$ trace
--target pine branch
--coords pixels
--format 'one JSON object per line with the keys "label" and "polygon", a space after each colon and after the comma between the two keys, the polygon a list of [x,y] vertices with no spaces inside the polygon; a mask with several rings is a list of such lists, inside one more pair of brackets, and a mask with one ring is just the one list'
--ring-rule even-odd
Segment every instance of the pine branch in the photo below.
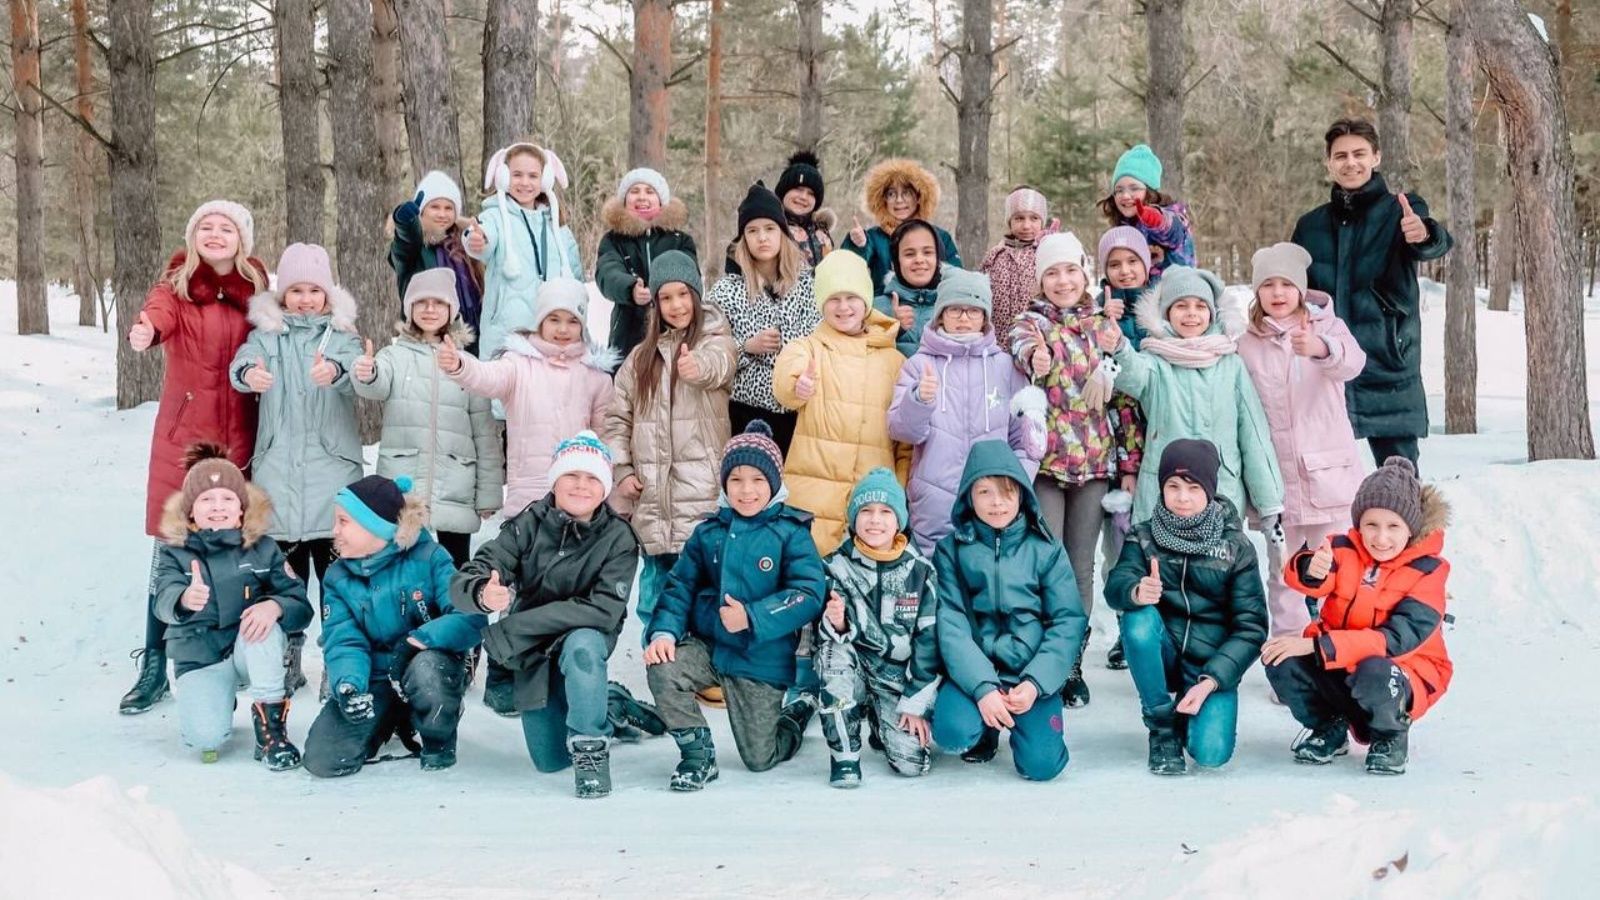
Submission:
{"label": "pine branch", "polygon": [[1379,15],[1375,14],[1362,3],[1359,3],[1354,0],[1344,0],[1345,4],[1370,22],[1375,26],[1381,26],[1381,20]]}
{"label": "pine branch", "polygon": [[1147,102],[1147,95],[1143,92],[1123,82],[1115,76],[1106,75],[1111,81],[1142,103]]}
{"label": "pine branch", "polygon": [[632,78],[633,70],[630,60],[602,33],[588,25],[580,25],[581,30],[587,32],[602,44],[623,66],[630,79]]}
{"label": "pine branch", "polygon": [[688,79],[680,76],[682,76],[706,57],[706,51],[702,50],[696,52],[692,57],[677,68],[668,76],[667,83],[670,86],[681,82]]}
{"label": "pine branch", "polygon": [[1323,50],[1339,65],[1355,77],[1370,90],[1377,94],[1382,94],[1383,92],[1379,85],[1342,56],[1328,44],[1321,40],[1316,40],[1314,44]]}
{"label": "pine branch", "polygon": [[273,23],[269,21],[253,23],[257,26],[241,32],[233,33],[202,43],[185,46],[169,55],[157,58],[154,63],[158,67],[163,64],[195,51],[232,42],[237,39],[273,30]]}
{"label": "pine branch", "polygon": [[67,107],[43,89],[42,85],[32,85],[37,93],[50,105],[76,124],[105,148],[109,152],[116,152],[117,148],[113,141],[106,137],[89,122]]}

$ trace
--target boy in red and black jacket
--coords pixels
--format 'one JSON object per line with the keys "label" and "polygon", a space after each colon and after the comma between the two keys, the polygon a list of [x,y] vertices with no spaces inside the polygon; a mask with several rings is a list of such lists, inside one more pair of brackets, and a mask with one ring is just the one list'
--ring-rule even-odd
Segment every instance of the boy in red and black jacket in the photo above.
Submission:
{"label": "boy in red and black jacket", "polygon": [[1269,639],[1261,654],[1270,683],[1298,721],[1312,732],[1293,747],[1297,762],[1320,765],[1348,752],[1349,733],[1370,744],[1365,765],[1370,774],[1399,775],[1406,769],[1408,728],[1445,694],[1453,670],[1443,639],[1449,565],[1440,555],[1450,508],[1434,488],[1421,486],[1414,466],[1405,457],[1391,457],[1362,483],[1351,509],[1356,527],[1345,535],[1329,536],[1314,552],[1304,548],[1286,564],[1286,584],[1321,603],[1320,616],[1301,635]]}

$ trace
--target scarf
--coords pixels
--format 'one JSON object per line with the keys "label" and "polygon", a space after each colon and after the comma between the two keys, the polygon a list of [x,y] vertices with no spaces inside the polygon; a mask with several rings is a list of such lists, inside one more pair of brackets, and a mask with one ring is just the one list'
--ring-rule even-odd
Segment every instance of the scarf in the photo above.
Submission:
{"label": "scarf", "polygon": [[880,563],[891,563],[899,560],[908,546],[909,540],[904,532],[896,534],[893,542],[889,548],[884,550],[878,550],[869,546],[858,537],[853,537],[854,546],[859,553],[867,558]]}
{"label": "scarf", "polygon": [[1151,520],[1152,536],[1157,546],[1170,552],[1191,556],[1225,557],[1226,551],[1221,542],[1225,524],[1225,515],[1221,504],[1213,499],[1202,512],[1190,517],[1181,517],[1173,513],[1162,504],[1158,504]]}
{"label": "scarf", "polygon": [[1220,333],[1211,333],[1192,338],[1161,337],[1153,335],[1147,337],[1140,343],[1140,350],[1162,358],[1175,366],[1193,369],[1209,368],[1223,357],[1237,352],[1237,338]]}

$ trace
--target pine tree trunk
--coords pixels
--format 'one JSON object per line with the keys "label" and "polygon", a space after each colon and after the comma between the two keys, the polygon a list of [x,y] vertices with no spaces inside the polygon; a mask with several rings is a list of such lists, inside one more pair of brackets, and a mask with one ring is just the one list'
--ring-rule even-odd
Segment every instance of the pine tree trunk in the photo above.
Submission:
{"label": "pine tree trunk", "polygon": [[15,103],[14,114],[15,128],[16,260],[18,334],[49,334],[48,301],[44,270],[44,233],[43,206],[44,198],[42,97],[40,93],[40,45],[37,0],[10,0],[12,81]]}
{"label": "pine tree trunk", "polygon": [[1513,0],[1464,0],[1472,42],[1501,111],[1505,151],[1511,180],[1514,230],[1521,246],[1528,369],[1526,417],[1529,461],[1562,458],[1592,459],[1595,455],[1587,395],[1584,326],[1573,187],[1574,163],[1563,95],[1552,50],[1538,35],[1521,4]]}
{"label": "pine tree trunk", "polygon": [[405,194],[411,183],[408,173],[409,160],[400,63],[399,26],[393,0],[372,0],[373,30],[373,75],[371,91],[376,111],[376,125],[383,185],[387,196]]}
{"label": "pine tree trunk", "polygon": [[992,112],[992,89],[994,58],[992,35],[992,10],[989,0],[963,0],[961,46],[960,50],[961,92],[957,104],[958,151],[956,173],[958,206],[955,238],[964,259],[980,260],[987,246],[989,231],[989,141]]}
{"label": "pine tree trunk", "polygon": [[630,167],[646,166],[664,171],[666,163],[666,144],[670,113],[666,81],[671,72],[671,37],[673,18],[670,0],[632,0],[634,17],[634,45],[630,79],[630,127],[628,153]]}
{"label": "pine tree trunk", "polygon": [[[112,289],[117,307],[116,326],[123,334],[135,323],[147,291],[162,272],[164,262],[157,210],[157,169],[154,41],[152,35],[152,0],[107,0],[108,38],[107,56],[115,150],[111,151],[111,212],[114,223]],[[124,339],[117,340],[117,409],[126,409],[159,398],[164,375],[163,358],[158,351],[135,353]]]}
{"label": "pine tree trunk", "polygon": [[1163,164],[1161,191],[1168,196],[1182,196],[1184,181],[1183,136],[1185,108],[1183,79],[1186,70],[1187,46],[1185,27],[1185,0],[1147,0],[1145,8],[1148,66],[1146,97],[1147,128],[1150,145]]}
{"label": "pine tree trunk", "polygon": [[458,119],[453,97],[450,60],[444,6],[435,0],[396,0],[395,7],[399,23],[402,80],[405,100],[404,108],[412,167],[418,175],[433,169],[443,170],[461,184],[463,167]]}
{"label": "pine tree trunk", "polygon": [[[102,287],[100,282],[99,243],[97,231],[98,197],[95,174],[99,164],[99,146],[94,138],[82,128],[75,136],[72,163],[72,201],[76,216],[74,243],[77,255],[73,268],[73,287],[79,299],[78,325],[92,327],[97,323],[99,300]],[[71,0],[75,74],[77,96],[75,107],[77,114],[87,124],[95,121],[94,95],[95,91],[89,35],[90,26],[87,0]]]}
{"label": "pine tree trunk", "polygon": [[[383,188],[371,87],[373,63],[372,46],[372,10],[369,0],[328,0],[330,108],[334,154],[337,218],[337,265],[340,285],[365,302],[359,304],[358,328],[364,336],[375,338],[391,332],[393,280],[387,265]],[[362,401],[357,408],[364,441],[375,441],[380,433],[381,411],[376,403]]]}
{"label": "pine tree trunk", "polygon": [[708,24],[708,39],[705,136],[704,230],[700,246],[715,247],[724,239],[724,207],[721,200],[722,160],[722,32],[724,13],[724,0],[711,0]]}
{"label": "pine tree trunk", "polygon": [[320,117],[318,111],[319,76],[314,55],[316,12],[314,0],[277,0],[274,9],[278,46],[279,103],[283,149],[285,188],[285,204],[288,242],[324,243],[324,181],[320,150]]}
{"label": "pine tree trunk", "polygon": [[487,0],[482,57],[483,79],[483,138],[480,171],[497,149],[533,135],[537,82],[538,0]]}
{"label": "pine tree trunk", "polygon": [[1413,185],[1414,171],[1410,137],[1410,116],[1412,101],[1411,49],[1412,39],[1413,0],[1383,0],[1380,16],[1381,73],[1378,111],[1383,173],[1390,190],[1408,189]]}
{"label": "pine tree trunk", "polygon": [[824,107],[822,62],[824,37],[823,30],[822,0],[795,0],[798,22],[797,43],[797,60],[800,77],[799,92],[799,120],[796,141],[798,149],[816,153],[822,141],[824,129]]}
{"label": "pine tree trunk", "polygon": [[1515,260],[1517,254],[1512,204],[1512,191],[1509,183],[1503,177],[1496,188],[1497,194],[1491,227],[1489,255],[1489,295],[1487,307],[1491,311],[1504,312],[1510,309],[1510,295],[1513,284]]}
{"label": "pine tree trunk", "polygon": [[1474,58],[1458,0],[1448,29],[1446,51],[1446,149],[1448,228],[1461,244],[1447,257],[1446,360],[1446,433],[1467,434],[1476,433],[1476,397],[1478,376],[1475,311],[1476,256],[1467,249],[1474,243],[1476,198],[1473,100]]}

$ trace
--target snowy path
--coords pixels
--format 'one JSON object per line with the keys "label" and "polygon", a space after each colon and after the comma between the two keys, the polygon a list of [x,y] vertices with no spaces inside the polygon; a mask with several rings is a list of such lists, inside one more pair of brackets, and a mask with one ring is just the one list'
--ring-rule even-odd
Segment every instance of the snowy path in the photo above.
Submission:
{"label": "snowy path", "polygon": [[[1600,598],[1600,464],[1523,464],[1521,316],[1479,312],[1482,435],[1426,440],[1422,462],[1457,507],[1445,554],[1453,564],[1452,692],[1414,734],[1411,772],[1397,780],[1366,777],[1357,757],[1320,771],[1295,767],[1286,750],[1299,728],[1268,700],[1259,666],[1246,678],[1237,757],[1223,772],[1160,780],[1144,772],[1145,739],[1128,675],[1102,668],[1106,643],[1097,632],[1086,672],[1095,700],[1066,721],[1072,761],[1062,779],[1042,786],[1015,778],[1005,749],[993,766],[973,767],[947,756],[922,783],[894,779],[881,760],[868,758],[864,788],[851,794],[826,789],[826,751],[815,724],[799,759],[761,776],[741,770],[723,719],[712,717],[724,764],[722,779],[698,796],[669,795],[664,783],[677,755],[667,739],[615,750],[615,795],[600,803],[572,799],[569,774],[538,776],[526,760],[517,723],[492,717],[474,698],[462,728],[459,766],[424,776],[411,761],[378,765],[353,778],[323,783],[302,772],[274,776],[249,759],[245,714],[222,763],[202,769],[177,742],[174,703],[137,718],[116,716],[114,702],[132,681],[126,654],[138,641],[149,545],[139,532],[152,405],[124,414],[113,410],[112,339],[72,325],[74,301],[56,298],[53,337],[18,339],[10,284],[0,284],[0,520],[6,524],[0,590],[12,615],[0,642],[0,701],[11,726],[0,731],[0,848],[0,897],[29,896],[27,873],[89,871],[120,857],[101,854],[89,800],[52,791],[101,775],[173,812],[195,848],[171,867],[170,896],[258,895],[266,883],[283,896],[517,897],[535,895],[930,895],[1243,896],[1268,895],[1539,896],[1571,894],[1600,875],[1593,848],[1600,782],[1590,749],[1600,730],[1592,683],[1600,631],[1591,614]],[[1432,292],[1426,322],[1426,373],[1436,420],[1442,418],[1442,294]],[[612,659],[613,676],[644,689],[634,631]],[[1600,400],[1600,311],[1590,306],[1590,400]],[[101,783],[88,792],[110,821],[145,821],[115,806],[120,793]],[[298,741],[315,715],[313,694],[302,691],[290,725]],[[197,860],[225,860],[250,872],[192,877]],[[186,840],[175,826],[150,838],[155,856]],[[1407,853],[1408,868],[1375,882],[1372,872]]]}

